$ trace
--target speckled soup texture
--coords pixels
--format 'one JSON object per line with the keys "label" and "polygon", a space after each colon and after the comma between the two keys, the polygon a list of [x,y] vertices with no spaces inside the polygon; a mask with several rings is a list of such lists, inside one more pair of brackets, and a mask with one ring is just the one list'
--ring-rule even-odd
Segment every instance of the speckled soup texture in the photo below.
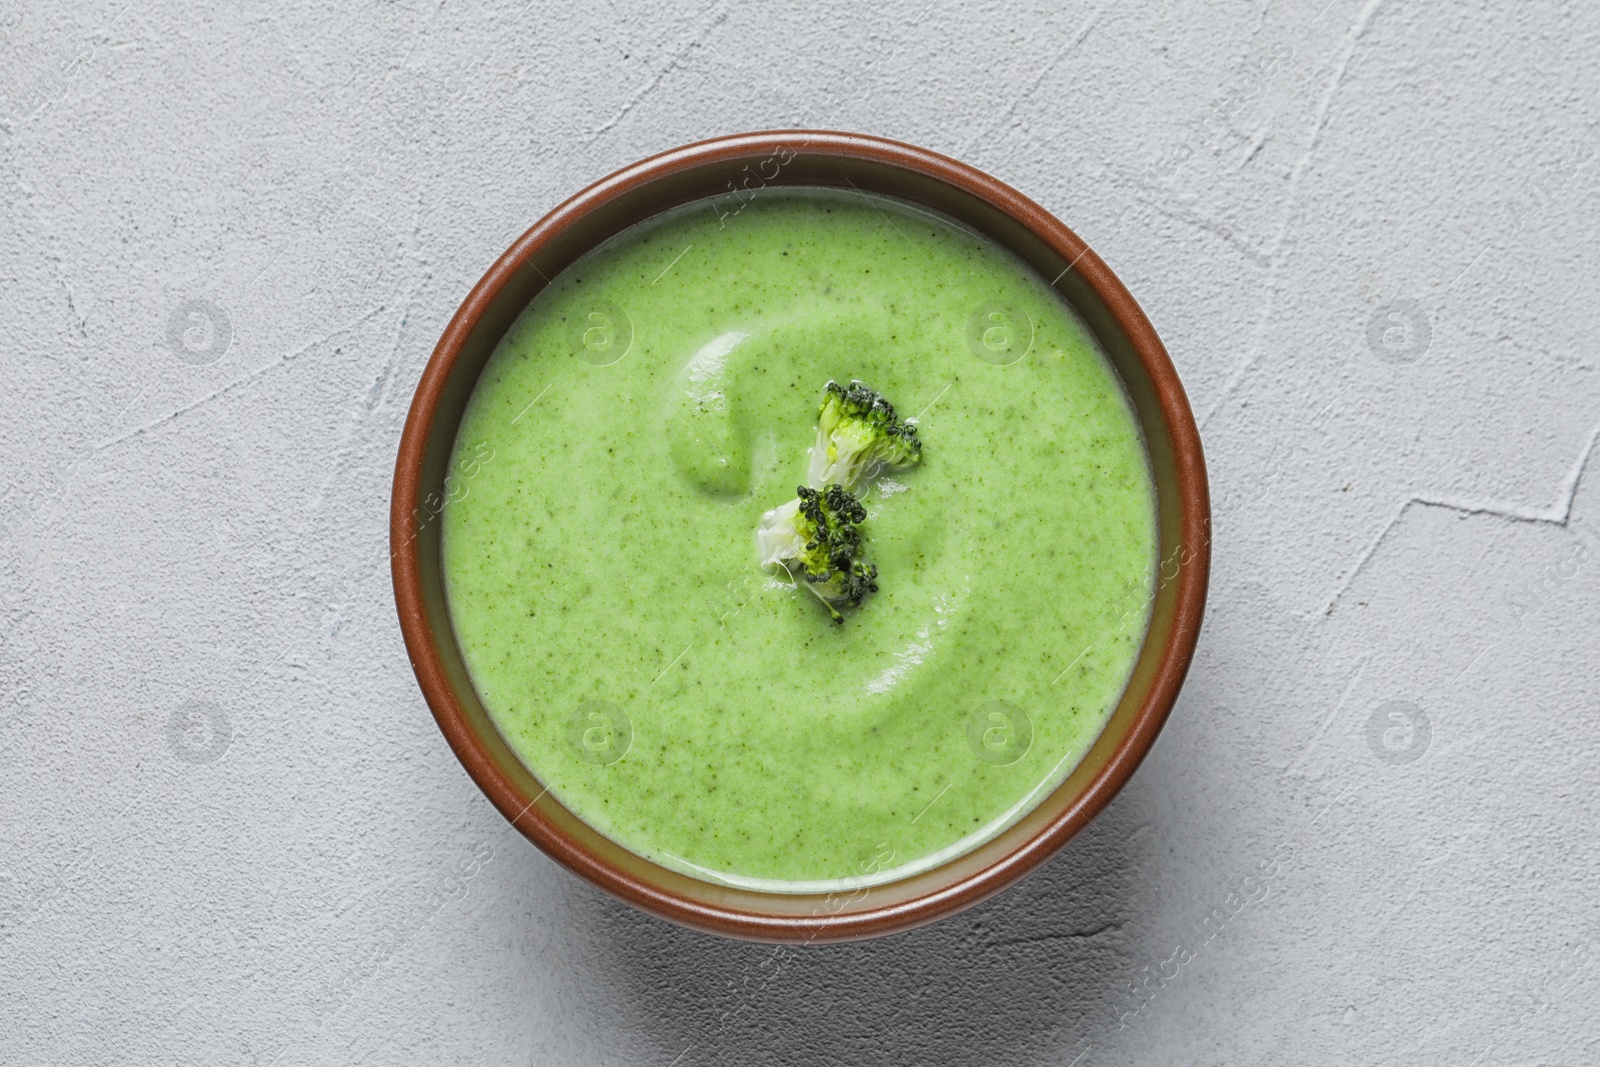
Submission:
{"label": "speckled soup texture", "polygon": [[[622,845],[670,867],[733,884],[794,891],[898,877],[975,847],[1023,814],[1074,767],[1119,699],[1144,636],[1155,560],[1154,494],[1139,430],[1113,371],[1068,306],[1018,259],[955,223],[886,198],[804,189],[760,196],[735,214],[708,202],[680,208],[635,227],[572,265],[532,302],[493,354],[471,400],[456,444],[456,479],[443,524],[450,613],[475,685],[499,729],[560,802]],[[823,383],[862,378],[919,421],[925,461],[866,492],[868,557],[880,567],[879,590],[837,626],[809,592],[758,568],[753,535],[763,512],[792,497],[805,472]]]}

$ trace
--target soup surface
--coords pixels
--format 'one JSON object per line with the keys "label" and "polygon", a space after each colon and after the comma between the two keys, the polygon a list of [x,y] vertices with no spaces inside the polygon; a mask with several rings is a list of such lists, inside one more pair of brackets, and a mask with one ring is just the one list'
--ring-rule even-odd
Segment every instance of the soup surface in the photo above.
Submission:
{"label": "soup surface", "polygon": [[[458,435],[442,532],[450,616],[475,687],[499,730],[556,799],[625,848],[694,876],[760,889],[801,892],[884,881],[939,863],[992,837],[1028,810],[1074,768],[1119,700],[1143,640],[1156,567],[1155,495],[1140,432],[1115,374],[1073,311],[1014,255],[951,220],[879,195],[806,189],[764,191],[735,214],[702,201],[653,217],[593,251],[552,279],[502,340],[477,384]],[[924,459],[864,490],[866,557],[879,567],[878,590],[836,624],[810,591],[759,567],[754,535],[763,513],[792,498],[805,477],[824,382],[857,378],[879,391],[919,425]]]}

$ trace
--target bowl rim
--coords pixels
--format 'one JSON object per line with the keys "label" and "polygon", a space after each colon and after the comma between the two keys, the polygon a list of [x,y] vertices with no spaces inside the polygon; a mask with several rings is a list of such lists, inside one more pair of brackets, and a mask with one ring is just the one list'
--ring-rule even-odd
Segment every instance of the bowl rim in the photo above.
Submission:
{"label": "bowl rim", "polygon": [[[970,906],[1005,888],[1050,858],[1109,804],[1141,763],[1173,708],[1199,639],[1210,569],[1209,493],[1200,434],[1176,370],[1150,322],[1127,288],[1081,238],[1036,202],[987,173],[936,152],[873,135],[819,130],[774,130],[717,137],[661,152],[617,170],[568,198],[537,221],[490,266],[452,316],[420,377],[398,446],[390,515],[391,566],[401,631],[418,683],[442,733],[473,780],[508,821],[550,857],[594,884],[647,912],[703,931],[758,941],[829,942],[864,938],[909,929]],[[793,895],[720,888],[719,899],[697,899],[663,879],[645,878],[601,856],[544,817],[547,789],[530,799],[498,766],[468,718],[438,648],[423,585],[422,493],[433,424],[464,348],[497,296],[530,267],[550,281],[533,257],[581,219],[616,199],[686,171],[783,154],[895,168],[946,185],[999,211],[1061,257],[1066,266],[1049,285],[1069,301],[1057,283],[1069,273],[1101,300],[1148,378],[1171,448],[1177,500],[1177,550],[1159,560],[1153,601],[1171,586],[1171,622],[1129,726],[1119,742],[1098,757],[1093,777],[1063,807],[1006,853],[922,894],[876,905],[859,899],[798,914],[761,908],[761,898]],[[1030,811],[1046,808],[1077,776],[1071,773]],[[1111,724],[1080,759],[1080,769],[1097,752]],[[917,877],[956,866],[959,856]]]}

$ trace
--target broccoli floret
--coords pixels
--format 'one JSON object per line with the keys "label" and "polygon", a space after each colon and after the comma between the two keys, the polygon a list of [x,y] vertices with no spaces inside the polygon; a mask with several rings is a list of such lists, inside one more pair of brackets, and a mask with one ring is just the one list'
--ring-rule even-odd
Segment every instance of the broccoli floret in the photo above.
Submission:
{"label": "broccoli floret", "polygon": [[868,593],[876,591],[877,567],[861,559],[862,543],[859,525],[867,517],[862,503],[840,484],[833,482],[820,491],[806,486],[797,487],[797,498],[764,514],[757,538],[763,566],[782,565],[824,603],[835,623],[842,623],[841,605],[858,606]]}
{"label": "broccoli floret", "polygon": [[889,468],[907,467],[921,461],[921,444],[913,420],[901,421],[885,397],[854,379],[847,388],[831,380],[826,384],[818,417],[817,438],[811,456],[808,485],[798,486],[796,498],[763,514],[756,541],[763,567],[782,566],[824,603],[835,623],[843,623],[842,605],[858,606],[868,593],[877,591],[877,567],[863,559],[862,534],[858,526],[866,519],[866,510],[851,489]]}
{"label": "broccoli floret", "polygon": [[897,419],[894,406],[880,394],[856,379],[847,387],[830,380],[825,387],[818,418],[816,443],[812,451],[808,478],[810,486],[817,488],[836,483],[848,490],[886,468],[904,467],[920,462],[921,445],[915,424]]}

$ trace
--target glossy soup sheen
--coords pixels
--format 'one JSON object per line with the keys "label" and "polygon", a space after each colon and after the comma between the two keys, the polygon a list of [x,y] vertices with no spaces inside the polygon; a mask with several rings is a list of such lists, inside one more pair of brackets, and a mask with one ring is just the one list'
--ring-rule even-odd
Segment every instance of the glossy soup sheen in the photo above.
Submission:
{"label": "glossy soup sheen", "polygon": [[[953,857],[998,833],[1056,786],[1082,757],[1121,696],[1145,633],[1155,565],[1154,491],[1140,432],[1114,372],[1063,300],[1013,255],[954,222],[885,197],[820,190],[765,191],[734,214],[702,201],[633,227],[565,270],[528,306],[486,365],[459,431],[443,528],[449,611],[474,684],[498,728],[556,799],[621,845],[669,867],[714,880],[761,889],[799,891],[884,881]],[[809,591],[759,569],[753,535],[763,512],[791,498],[804,477],[823,383],[861,378],[918,421],[925,459],[867,490],[867,557],[879,566],[878,591],[836,625]]]}

